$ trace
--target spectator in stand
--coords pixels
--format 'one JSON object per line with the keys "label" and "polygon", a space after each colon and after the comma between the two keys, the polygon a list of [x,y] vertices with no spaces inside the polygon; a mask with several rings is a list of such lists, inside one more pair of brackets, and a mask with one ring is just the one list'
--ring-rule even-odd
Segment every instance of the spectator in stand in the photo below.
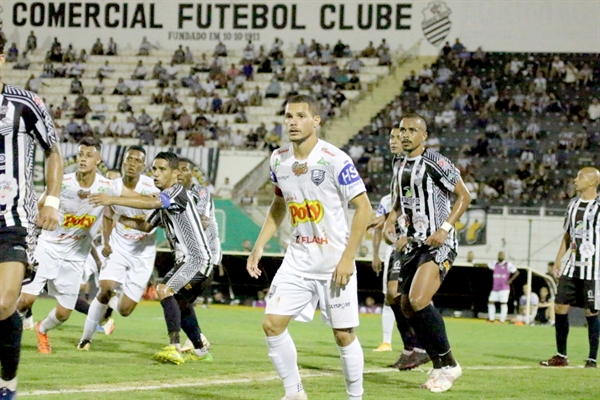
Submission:
{"label": "spectator in stand", "polygon": [[252,106],[262,106],[263,100],[263,95],[260,91],[260,90],[259,86],[256,86],[254,91],[250,94],[249,99],[249,105]]}
{"label": "spectator in stand", "polygon": [[227,57],[227,49],[225,45],[220,40],[219,42],[216,46],[214,51],[213,54],[214,57]]}
{"label": "spectator in stand", "polygon": [[355,56],[355,57],[347,62],[344,67],[348,72],[353,73],[360,73],[361,68],[364,66],[364,63],[360,60],[358,56]]}
{"label": "spectator in stand", "polygon": [[166,71],[162,64],[162,61],[159,60],[155,65],[153,68],[152,77],[153,80],[159,79]]}
{"label": "spectator in stand", "polygon": [[67,74],[69,67],[65,62],[61,62],[55,69],[55,77],[60,78],[65,78]]}
{"label": "spectator in stand", "polygon": [[265,97],[268,98],[278,98],[280,94],[281,90],[281,85],[279,81],[274,77],[273,77],[267,87],[265,93]]}
{"label": "spectator in stand", "polygon": [[378,53],[378,59],[379,57],[378,65],[381,66],[387,66],[391,67],[392,65],[392,58],[390,52],[386,49]]}
{"label": "spectator in stand", "polygon": [[117,45],[114,41],[112,37],[110,37],[109,40],[109,42],[107,46],[107,50],[106,55],[111,56],[116,56],[117,54]]}
{"label": "spectator in stand", "polygon": [[140,42],[139,50],[137,55],[142,56],[147,56],[150,54],[150,50],[153,48],[157,48],[157,47],[153,45],[147,40],[146,36],[144,36],[141,43]]}
{"label": "spectator in stand", "polygon": [[350,142],[350,146],[348,150],[348,154],[352,159],[355,164],[357,164],[359,159],[364,155],[365,151],[365,149],[363,145],[356,142],[357,141],[351,140]]}
{"label": "spectator in stand", "polygon": [[565,75],[566,71],[566,69],[564,61],[560,59],[559,55],[555,55],[551,64],[550,75],[550,79],[554,79],[555,78],[560,79]]}
{"label": "spectator in stand", "polygon": [[436,125],[454,127],[456,122],[456,111],[453,109],[451,104],[449,102],[444,108],[442,112],[435,116],[434,120],[435,120]]}
{"label": "spectator in stand", "polygon": [[110,78],[115,71],[115,68],[110,65],[108,60],[106,60],[104,64],[100,66],[97,73],[97,77],[108,78]]}
{"label": "spectator in stand", "polygon": [[173,55],[171,61],[174,64],[183,64],[185,61],[185,53],[183,49],[182,45],[179,45],[178,49],[175,50]]}
{"label": "spectator in stand", "polygon": [[[536,293],[530,291],[528,285],[523,285],[523,295],[520,297],[519,302],[518,315],[511,321],[516,325],[528,325],[532,324],[534,320],[537,313],[537,309],[539,305],[539,298]],[[529,310],[527,307],[527,303],[529,297]]]}
{"label": "spectator in stand", "polygon": [[590,105],[589,104],[587,112],[588,116],[588,117],[591,121],[595,121],[599,119],[600,117],[600,103],[597,98],[593,98]]}
{"label": "spectator in stand", "polygon": [[186,46],[185,50],[184,59],[184,63],[190,65],[194,64],[194,56],[192,52],[189,47],[190,46]]}
{"label": "spectator in stand", "polygon": [[242,58],[244,63],[247,62],[254,63],[254,62],[256,58],[256,54],[254,49],[254,45],[253,45],[251,40],[248,40],[248,42],[243,51],[243,53]]}
{"label": "spectator in stand", "polygon": [[93,46],[92,47],[90,54],[93,55],[104,55],[104,47],[102,43],[100,38],[97,38],[97,39]]}
{"label": "spectator in stand", "polygon": [[46,56],[43,66],[43,71],[40,77],[43,78],[54,78],[56,77],[54,67],[54,65],[50,57]]}
{"label": "spectator in stand", "polygon": [[223,102],[218,93],[214,92],[213,97],[211,104],[211,108],[213,114],[218,114],[222,112],[222,108]]}
{"label": "spectator in stand", "polygon": [[232,146],[236,149],[242,149],[244,146],[245,141],[245,137],[242,133],[240,129],[238,129],[235,134],[234,133],[231,137],[231,142]]}
{"label": "spectator in stand", "polygon": [[83,86],[81,81],[76,77],[74,77],[71,82],[70,85],[70,93],[73,94],[83,94],[84,92]]}
{"label": "spectator in stand", "polygon": [[518,200],[523,192],[523,182],[517,174],[512,174],[505,182],[505,192],[510,198]]}
{"label": "spectator in stand", "polygon": [[26,91],[27,90],[31,91],[34,93],[38,93],[41,88],[42,85],[46,86],[50,86],[46,84],[40,78],[36,78],[34,74],[31,74],[24,87]]}
{"label": "spectator in stand", "polygon": [[166,66],[165,72],[168,80],[177,80],[177,75],[180,69],[172,60],[170,64],[167,68]]}
{"label": "spectator in stand", "polygon": [[74,49],[72,45],[70,44],[69,44],[66,51],[63,54],[63,61],[67,63],[70,63],[75,61],[77,57]]}
{"label": "spectator in stand", "polygon": [[143,64],[142,60],[138,60],[138,62],[134,71],[132,75],[131,74],[131,79],[136,80],[144,80],[147,74],[147,70],[143,65]]}
{"label": "spectator in stand", "polygon": [[118,78],[118,81],[112,93],[114,95],[124,95],[128,93],[127,86],[124,81],[123,78]]}
{"label": "spectator in stand", "polygon": [[91,117],[92,120],[106,120],[107,116],[108,108],[109,110],[107,103],[106,105],[104,97],[100,98],[100,103],[94,105],[93,109],[93,113]]}
{"label": "spectator in stand", "polygon": [[5,57],[6,58],[6,62],[17,62],[18,60],[19,51],[17,47],[16,43],[13,42],[11,46],[8,50]]}
{"label": "spectator in stand", "polygon": [[28,70],[31,63],[28,57],[26,52],[24,52],[21,57],[13,67],[13,69],[18,70]]}
{"label": "spectator in stand", "polygon": [[85,63],[78,60],[71,64],[71,65],[68,70],[67,75],[67,76],[72,78],[75,77],[81,77],[84,73],[86,69],[86,65]]}
{"label": "spectator in stand", "polygon": [[294,57],[299,58],[303,58],[307,56],[308,54],[308,47],[304,40],[304,38],[301,38],[299,44],[297,45]]}
{"label": "spectator in stand", "polygon": [[534,92],[539,94],[542,93],[546,92],[547,88],[547,81],[542,71],[538,69],[536,77],[533,82],[533,86]]}
{"label": "spectator in stand", "polygon": [[128,116],[125,123],[123,124],[122,129],[122,136],[124,137],[131,138],[135,136],[136,132],[136,122],[135,118],[131,115],[129,116]]}
{"label": "spectator in stand", "polygon": [[69,122],[70,123],[67,123],[65,127],[65,131],[68,136],[72,141],[77,142],[80,140],[81,130],[80,125],[75,121],[74,117],[70,117]]}
{"label": "spectator in stand", "polygon": [[237,123],[248,123],[248,119],[245,111],[245,107],[243,106],[238,107],[238,108],[237,112],[234,117],[234,122]]}
{"label": "spectator in stand", "polygon": [[593,80],[593,70],[588,63],[584,63],[583,67],[582,68],[579,72],[578,79],[578,86],[580,85],[584,87],[588,85],[588,83],[592,82]]}
{"label": "spectator in stand", "polygon": [[34,31],[30,31],[30,33],[28,37],[27,36],[25,52],[29,52],[30,53],[36,50],[37,48],[37,39],[34,33]]}
{"label": "spectator in stand", "polygon": [[89,101],[83,94],[79,94],[74,103],[73,110],[74,110],[73,115],[74,117],[79,119],[84,118],[85,118],[87,114],[91,111],[91,109],[89,105]]}
{"label": "spectator in stand", "polygon": [[369,43],[367,47],[360,53],[360,57],[369,58],[378,56],[377,55],[377,49],[375,49],[375,48],[372,41],[369,41]]}
{"label": "spectator in stand", "polygon": [[578,82],[579,71],[578,70],[573,63],[569,61],[566,65],[565,69],[565,73],[563,81],[568,84],[577,84]]}
{"label": "spectator in stand", "polygon": [[62,107],[63,112],[65,112],[70,109],[70,103],[68,101],[67,96],[63,96],[63,100],[61,104],[61,109]]}
{"label": "spectator in stand", "polygon": [[93,133],[91,125],[88,123],[85,117],[84,116],[82,122],[80,126],[82,137],[89,136],[93,136]]}
{"label": "spectator in stand", "polygon": [[57,37],[54,37],[53,43],[51,45],[50,55],[53,62],[62,62],[62,49],[60,41],[59,43]]}
{"label": "spectator in stand", "polygon": [[542,324],[552,326],[554,326],[555,322],[555,318],[554,307],[555,307],[554,298],[549,291],[548,287],[544,286],[540,288],[539,301],[537,312],[535,319],[536,324]]}
{"label": "spectator in stand", "polygon": [[408,92],[419,92],[420,88],[420,83],[415,71],[413,70],[412,70],[409,76],[404,80],[403,85],[405,91]]}
{"label": "spectator in stand", "polygon": [[133,112],[128,96],[125,94],[120,102],[118,103],[117,107],[117,111],[123,113]]}

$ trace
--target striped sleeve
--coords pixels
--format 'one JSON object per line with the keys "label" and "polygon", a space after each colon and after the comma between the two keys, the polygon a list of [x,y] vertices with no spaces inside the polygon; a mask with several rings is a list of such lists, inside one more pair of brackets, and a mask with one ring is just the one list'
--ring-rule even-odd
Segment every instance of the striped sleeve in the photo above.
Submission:
{"label": "striped sleeve", "polygon": [[45,151],[50,149],[58,140],[55,125],[45,105],[39,97],[30,92],[11,87],[7,89],[7,93],[16,94],[22,95],[18,100],[15,97],[14,101],[20,101],[26,105],[22,115],[27,131],[34,136]]}

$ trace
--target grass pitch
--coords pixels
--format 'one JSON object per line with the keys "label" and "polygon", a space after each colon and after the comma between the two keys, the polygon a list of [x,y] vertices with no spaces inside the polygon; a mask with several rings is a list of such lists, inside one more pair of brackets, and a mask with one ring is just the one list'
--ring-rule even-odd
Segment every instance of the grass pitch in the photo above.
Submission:
{"label": "grass pitch", "polygon": [[[19,397],[26,399],[170,399],[252,400],[279,399],[284,395],[281,383],[270,364],[261,327],[263,310],[244,307],[214,306],[196,309],[201,326],[212,345],[213,363],[189,363],[179,366],[158,364],[151,359],[152,355],[167,343],[167,334],[159,302],[143,302],[128,319],[116,316],[116,329],[110,337],[97,332],[90,353],[75,350],[83,328],[84,316],[75,312],[63,326],[49,333],[54,354],[42,355],[37,353],[37,342],[33,331],[24,331],[21,365],[19,371]],[[581,368],[588,353],[587,328],[571,328],[569,340],[570,368],[542,368],[537,366],[539,361],[555,354],[554,328],[487,324],[483,321],[463,319],[446,319],[447,329],[454,353],[463,368],[463,376],[448,393],[433,394],[417,387],[426,380],[427,368],[415,371],[401,372],[384,366],[395,361],[402,346],[398,333],[394,334],[394,353],[372,353],[381,340],[381,318],[377,315],[363,315],[357,332],[365,353],[364,399],[430,399],[442,397],[446,399],[592,399],[600,397],[600,374],[598,370]],[[347,400],[339,360],[339,354],[330,329],[322,323],[318,314],[312,323],[292,323],[289,329],[298,349],[298,358],[304,385],[311,400]],[[34,317],[36,321],[44,317],[54,305],[54,300],[39,299],[34,306]]]}

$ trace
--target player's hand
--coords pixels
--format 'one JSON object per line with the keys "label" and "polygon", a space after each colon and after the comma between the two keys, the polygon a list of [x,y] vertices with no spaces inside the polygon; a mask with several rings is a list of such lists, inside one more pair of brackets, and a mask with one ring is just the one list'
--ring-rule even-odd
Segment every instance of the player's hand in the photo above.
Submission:
{"label": "player's hand", "polygon": [[553,273],[554,277],[558,279],[560,278],[561,270],[561,260],[555,260],[555,262],[553,268]]}
{"label": "player's hand", "polygon": [[377,277],[381,271],[381,264],[382,262],[378,254],[375,254],[372,261],[372,267],[373,271],[376,273]]}
{"label": "player's hand", "polygon": [[408,237],[405,235],[404,235],[399,238],[398,238],[394,244],[396,251],[402,251],[406,246],[408,242]]}
{"label": "player's hand", "polygon": [[53,231],[58,227],[59,219],[59,214],[57,209],[49,206],[43,206],[38,215],[36,225],[44,230]]}
{"label": "player's hand", "polygon": [[441,246],[446,240],[448,236],[448,232],[443,229],[440,228],[426,239],[425,244],[431,247],[432,247],[436,248]]}
{"label": "player's hand", "polygon": [[96,193],[98,194],[93,194],[88,197],[89,202],[95,206],[108,206],[113,205],[113,196],[108,195],[103,193]]}
{"label": "player's hand", "polygon": [[349,260],[342,257],[338,263],[332,277],[335,284],[338,288],[344,288],[349,282],[351,277],[355,270],[354,260],[352,259]]}
{"label": "player's hand", "polygon": [[367,230],[369,229],[376,228],[374,229],[382,228],[386,220],[386,219],[385,215],[380,215],[382,216],[375,217],[371,220],[367,226]]}
{"label": "player's hand", "polygon": [[104,257],[109,257],[112,252],[111,246],[109,244],[105,244],[101,252]]}
{"label": "player's hand", "polygon": [[260,277],[262,273],[258,266],[258,262],[259,262],[263,254],[263,250],[261,249],[254,248],[250,254],[247,260],[247,265],[246,267],[248,272],[251,277],[256,278]]}

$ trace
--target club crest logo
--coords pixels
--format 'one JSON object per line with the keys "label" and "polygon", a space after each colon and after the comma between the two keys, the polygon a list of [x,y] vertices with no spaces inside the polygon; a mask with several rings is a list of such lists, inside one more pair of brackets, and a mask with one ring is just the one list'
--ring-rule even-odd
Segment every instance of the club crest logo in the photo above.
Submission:
{"label": "club crest logo", "polygon": [[422,26],[423,33],[428,42],[435,46],[439,46],[448,35],[451,29],[452,23],[449,18],[451,11],[445,3],[441,1],[434,1],[429,3],[422,11],[424,18],[421,24]]}
{"label": "club crest logo", "polygon": [[325,171],[323,170],[318,169],[316,170],[312,170],[311,173],[311,179],[313,183],[317,186],[318,186],[324,181],[325,177]]}
{"label": "club crest logo", "polygon": [[308,171],[307,165],[306,161],[305,163],[294,162],[292,166],[292,170],[293,172],[296,176],[300,176],[307,173]]}

